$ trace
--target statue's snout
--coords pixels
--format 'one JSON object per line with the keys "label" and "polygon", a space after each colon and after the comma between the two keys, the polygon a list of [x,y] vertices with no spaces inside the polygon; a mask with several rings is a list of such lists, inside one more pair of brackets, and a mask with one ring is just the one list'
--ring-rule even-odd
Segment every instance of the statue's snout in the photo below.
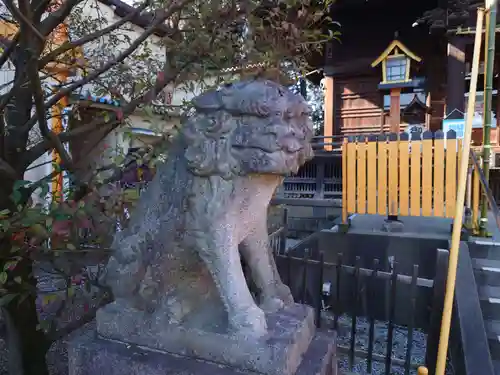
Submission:
{"label": "statue's snout", "polygon": [[299,132],[293,130],[286,133],[279,139],[279,143],[282,149],[289,153],[296,153],[304,149],[306,145],[305,136]]}

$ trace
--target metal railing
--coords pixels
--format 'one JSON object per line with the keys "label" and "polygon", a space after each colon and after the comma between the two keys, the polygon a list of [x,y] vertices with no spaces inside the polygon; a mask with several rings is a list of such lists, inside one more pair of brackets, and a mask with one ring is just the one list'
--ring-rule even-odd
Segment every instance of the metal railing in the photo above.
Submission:
{"label": "metal railing", "polygon": [[471,226],[473,230],[480,234],[481,229],[485,230],[487,228],[480,228],[485,225],[481,223],[481,219],[479,217],[479,199],[482,192],[494,216],[496,226],[500,231],[500,210],[494,197],[489,185],[489,182],[486,178],[482,169],[478,158],[472,149],[470,153],[472,176],[469,172],[469,180],[472,179],[468,184],[467,198],[468,197],[466,206],[472,210],[472,214],[470,220],[472,221]]}
{"label": "metal railing", "polygon": [[[436,352],[437,348],[447,266],[447,251],[443,249],[437,259],[435,279],[430,279],[420,276],[418,265],[413,265],[411,276],[402,274],[395,263],[390,271],[384,270],[380,259],[374,259],[371,267],[359,256],[355,258],[354,264],[349,264],[347,258],[339,253],[335,262],[325,262],[323,249],[318,249],[318,232],[314,233],[293,247],[285,249],[284,242],[287,231],[285,222],[284,226],[270,235],[270,242],[282,280],[289,286],[296,301],[311,305],[315,310],[317,329],[337,331],[337,351],[345,358],[340,363],[342,371],[351,371],[356,367],[370,373],[377,367],[377,373],[392,374],[413,374],[417,368],[432,359]],[[416,325],[415,314],[417,298],[424,288],[434,295],[426,341],[426,348],[423,352],[420,344],[415,347],[414,339],[424,337],[424,331]],[[401,305],[401,288],[409,292],[404,294],[411,313],[405,326],[396,324],[396,302]],[[377,285],[385,284],[384,288],[388,291],[388,315],[382,320],[368,306],[380,305],[380,296]],[[385,332],[385,339],[381,339],[381,331]],[[406,342],[402,343],[402,336],[407,336]]]}

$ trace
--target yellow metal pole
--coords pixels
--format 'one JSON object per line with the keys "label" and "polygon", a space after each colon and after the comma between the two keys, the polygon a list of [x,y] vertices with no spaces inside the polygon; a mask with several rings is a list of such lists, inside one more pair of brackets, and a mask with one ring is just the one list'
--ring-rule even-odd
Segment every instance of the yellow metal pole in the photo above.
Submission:
{"label": "yellow metal pole", "polygon": [[458,185],[457,199],[449,258],[449,264],[446,287],[439,343],[435,375],[444,375],[445,371],[449,338],[457,268],[458,260],[458,255],[461,233],[466,190],[467,172],[469,161],[472,127],[478,77],[478,71],[481,48],[481,36],[483,27],[484,9],[478,9],[472,68],[472,70],[467,111],[462,152],[460,161]]}

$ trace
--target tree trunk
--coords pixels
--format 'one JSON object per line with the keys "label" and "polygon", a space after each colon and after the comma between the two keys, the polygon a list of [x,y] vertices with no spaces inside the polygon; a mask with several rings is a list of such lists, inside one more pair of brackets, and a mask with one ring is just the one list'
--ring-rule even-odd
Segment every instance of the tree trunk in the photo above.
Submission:
{"label": "tree trunk", "polygon": [[[13,375],[48,375],[46,355],[50,345],[43,331],[39,329],[39,323],[36,305],[36,279],[33,274],[33,261],[27,257],[20,262],[9,276],[9,280],[4,286],[8,293],[23,293],[21,297],[16,298],[2,308],[3,315],[7,330],[7,340],[9,355],[9,372]],[[0,266],[3,271],[6,260],[7,262],[12,255],[10,238],[4,238],[0,243]],[[2,195],[4,199],[0,199],[0,209],[7,208],[12,209],[12,205],[8,199],[8,195]],[[20,285],[12,280],[18,275],[24,282]],[[0,191],[9,190],[6,184],[2,184]],[[26,291],[31,291],[28,295]]]}
{"label": "tree trunk", "polygon": [[[22,366],[22,372],[15,375],[49,375],[45,356],[49,346],[48,342],[43,331],[38,329],[39,323],[36,305],[36,280],[33,274],[33,263],[28,254],[18,254],[24,257],[9,274],[7,282],[3,286],[8,294],[17,293],[21,295],[13,300],[3,307],[7,328],[8,341],[17,348],[10,347],[11,357],[16,363],[12,364],[11,369],[18,371]],[[1,149],[0,156],[15,170],[18,179],[22,179],[26,168],[23,156],[25,152],[29,136],[29,129],[24,128],[31,117],[33,106],[34,88],[30,85],[22,84],[15,92],[8,105],[5,109],[4,117],[8,131],[5,136],[4,143],[0,145]],[[26,78],[25,74],[28,70],[29,66],[37,63],[35,57],[40,55],[45,42],[34,38],[31,32],[21,33],[18,47],[15,52],[15,62],[16,70],[14,80],[14,86],[18,82],[23,82]],[[23,205],[28,199],[27,195],[21,202],[12,202],[9,196],[13,192],[14,181],[3,178],[0,181],[0,210],[7,208],[13,212],[17,205]],[[11,252],[13,242],[7,237],[0,240],[0,271],[5,269],[4,266],[15,254]],[[32,10],[42,3],[41,0],[33,0],[31,4]],[[22,284],[14,282],[15,277],[21,277]],[[34,19],[35,24],[40,20]]]}
{"label": "tree trunk", "polygon": [[[46,339],[44,332],[38,328],[39,323],[36,306],[36,296],[31,292],[25,299],[15,299],[5,307],[7,314],[5,318],[7,326],[7,335],[9,344],[17,345],[17,348],[9,346],[9,359],[18,362],[9,364],[9,369],[18,369],[22,365],[22,374],[27,375],[49,375],[46,359],[46,354],[50,346]],[[32,262],[27,260],[25,264],[18,266],[26,277],[24,280],[30,284],[30,286],[36,288],[36,280],[32,277],[27,276],[32,272]],[[17,371],[16,375],[21,374]]]}

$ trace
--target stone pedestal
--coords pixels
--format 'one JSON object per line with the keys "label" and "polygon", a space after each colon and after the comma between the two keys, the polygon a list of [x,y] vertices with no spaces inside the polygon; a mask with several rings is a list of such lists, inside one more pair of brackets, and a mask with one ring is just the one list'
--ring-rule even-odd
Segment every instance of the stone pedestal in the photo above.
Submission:
{"label": "stone pedestal", "polygon": [[[333,336],[315,333],[312,308],[297,304],[284,310],[267,316],[269,335],[260,339],[240,338],[224,333],[209,332],[178,326],[165,327],[162,332],[152,331],[136,322],[141,333],[127,337],[132,332],[113,332],[113,327],[117,326],[106,320],[105,312],[100,314],[98,321],[98,330],[82,330],[73,336],[68,344],[69,368],[69,375],[121,375],[125,374],[150,375],[208,375],[256,374],[273,375],[336,375],[335,344]],[[108,327],[107,334],[103,337],[104,327]]]}
{"label": "stone pedestal", "polygon": [[384,221],[384,222],[381,229],[383,232],[395,233],[396,232],[403,232],[404,230],[404,224],[402,221],[395,219],[397,220],[392,219],[388,219]]}

